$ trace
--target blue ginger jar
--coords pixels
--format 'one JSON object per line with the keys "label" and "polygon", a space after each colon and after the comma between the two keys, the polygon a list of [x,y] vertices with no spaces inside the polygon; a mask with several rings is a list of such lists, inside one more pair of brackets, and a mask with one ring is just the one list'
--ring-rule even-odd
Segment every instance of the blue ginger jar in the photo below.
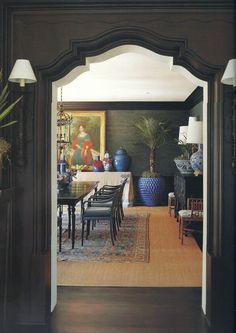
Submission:
{"label": "blue ginger jar", "polygon": [[115,171],[128,171],[130,167],[131,162],[131,158],[130,157],[127,153],[127,152],[124,148],[120,147],[116,152],[114,155],[113,162],[114,167]]}

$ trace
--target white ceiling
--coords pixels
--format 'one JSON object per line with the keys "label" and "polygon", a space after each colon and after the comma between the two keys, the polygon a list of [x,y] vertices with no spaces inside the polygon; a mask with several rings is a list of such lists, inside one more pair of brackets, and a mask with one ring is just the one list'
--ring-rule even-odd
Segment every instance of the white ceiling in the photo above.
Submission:
{"label": "white ceiling", "polygon": [[[87,58],[86,65],[77,67],[72,74],[69,74],[67,79],[70,83],[63,86],[63,101],[157,101],[185,101],[188,96],[194,91],[197,85],[187,78],[172,65],[172,58],[159,55],[142,47],[125,45],[114,49],[102,55],[95,57]],[[60,89],[58,89],[58,100],[60,100]]]}

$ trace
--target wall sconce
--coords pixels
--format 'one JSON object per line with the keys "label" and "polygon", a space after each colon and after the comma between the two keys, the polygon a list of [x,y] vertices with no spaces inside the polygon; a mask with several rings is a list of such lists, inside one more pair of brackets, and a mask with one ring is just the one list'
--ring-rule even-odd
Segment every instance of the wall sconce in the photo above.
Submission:
{"label": "wall sconce", "polygon": [[233,98],[232,117],[232,129],[233,143],[232,162],[232,166],[235,174],[236,172],[236,59],[232,59],[230,60],[229,60],[221,80],[222,83],[228,85],[232,85],[233,87]]}
{"label": "wall sconce", "polygon": [[11,82],[19,83],[21,88],[25,86],[25,83],[33,83],[37,82],[37,80],[35,76],[29,60],[25,59],[17,59],[15,63],[11,72],[8,80]]}
{"label": "wall sconce", "polygon": [[[34,73],[29,60],[25,59],[17,59],[15,63],[8,79],[10,82],[19,83],[22,90],[25,86],[25,84],[33,83],[37,82],[37,80]],[[17,157],[16,164],[21,167],[24,166],[24,111],[24,99],[23,101],[24,95],[21,101],[21,111],[19,114],[18,123],[18,127],[17,150]]]}
{"label": "wall sconce", "polygon": [[198,151],[192,154],[190,158],[191,167],[196,175],[204,173],[203,172],[203,153],[202,149],[203,139],[203,122],[194,120],[189,122],[187,138],[187,143],[198,144]]}

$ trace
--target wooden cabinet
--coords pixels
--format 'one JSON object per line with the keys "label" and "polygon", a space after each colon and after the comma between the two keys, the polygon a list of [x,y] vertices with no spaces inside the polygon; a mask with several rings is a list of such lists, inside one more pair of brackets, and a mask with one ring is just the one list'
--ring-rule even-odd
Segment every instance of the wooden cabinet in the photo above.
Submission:
{"label": "wooden cabinet", "polygon": [[186,209],[187,202],[187,198],[192,197],[203,197],[203,177],[201,176],[188,175],[184,176],[178,173],[179,174],[175,174],[174,181],[174,190],[176,198],[176,211],[183,209]]}
{"label": "wooden cabinet", "polygon": [[12,189],[7,189],[5,190],[0,190],[0,332],[5,332],[7,322],[11,313],[10,305],[12,301],[12,297],[13,265],[13,250],[12,233],[13,225],[12,220],[13,214],[14,192]]}

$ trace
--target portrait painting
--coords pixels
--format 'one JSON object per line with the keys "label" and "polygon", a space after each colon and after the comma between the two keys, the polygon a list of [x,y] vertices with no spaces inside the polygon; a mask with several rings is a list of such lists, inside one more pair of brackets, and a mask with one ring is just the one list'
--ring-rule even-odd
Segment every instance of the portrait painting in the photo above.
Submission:
{"label": "portrait painting", "polygon": [[66,148],[65,154],[66,160],[68,164],[71,168],[78,168],[83,165],[84,166],[91,166],[98,155],[101,159],[104,157],[105,149],[105,111],[73,111],[69,112],[65,110],[68,114],[72,116],[72,122],[70,128],[70,144]]}

